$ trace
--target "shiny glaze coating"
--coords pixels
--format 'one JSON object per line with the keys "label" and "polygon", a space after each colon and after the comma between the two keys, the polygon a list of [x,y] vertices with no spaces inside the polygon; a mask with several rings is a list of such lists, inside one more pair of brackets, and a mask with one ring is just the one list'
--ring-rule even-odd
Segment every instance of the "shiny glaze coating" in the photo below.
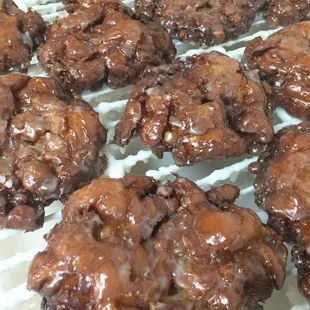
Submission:
{"label": "shiny glaze coating", "polygon": [[145,72],[145,76],[136,86],[127,105],[125,112],[116,130],[115,140],[118,145],[126,145],[133,134],[139,134],[143,144],[151,149],[160,159],[165,151],[172,152],[177,165],[191,165],[206,159],[239,157],[251,149],[257,148],[257,144],[263,144],[271,141],[273,134],[272,122],[268,116],[271,109],[268,105],[265,92],[257,74],[252,71],[245,71],[242,65],[237,61],[217,52],[190,57],[185,61],[177,60],[170,66],[162,66],[158,68],[150,68]]}
{"label": "shiny glaze coating", "polygon": [[253,211],[235,206],[231,203],[238,194],[238,189],[230,185],[225,185],[205,193],[196,185],[188,180],[179,177],[172,183],[164,185],[146,177],[130,175],[118,180],[104,179],[96,181],[73,194],[68,201],[63,211],[63,220],[46,237],[48,244],[46,250],[38,254],[32,262],[28,277],[28,287],[43,295],[43,309],[96,309],[131,310],[180,309],[244,310],[263,309],[258,303],[270,296],[274,288],[280,289],[285,278],[285,269],[287,253],[281,238],[270,229],[263,225]]}
{"label": "shiny glaze coating", "polygon": [[33,230],[42,226],[44,218],[44,207],[48,205],[55,200],[64,199],[73,191],[89,182],[100,175],[105,165],[104,157],[100,158],[99,151],[106,139],[106,130],[101,124],[97,115],[86,102],[69,97],[56,81],[48,78],[39,78],[11,74],[0,77],[0,147],[1,151],[0,166],[0,227],[28,230]]}
{"label": "shiny glaze coating", "polygon": [[236,37],[240,34],[244,33],[248,31],[254,19],[255,15],[254,10],[247,5],[247,0],[153,0],[136,0],[135,4],[137,13],[142,19],[149,20],[154,20],[167,28],[170,32],[173,38],[197,43],[201,45],[209,45],[219,44]]}
{"label": "shiny glaze coating", "polygon": [[265,17],[270,25],[275,27],[280,25],[285,26],[295,23],[303,21],[310,20],[310,4],[309,0],[269,0],[266,11]]}
{"label": "shiny glaze coating", "polygon": [[129,8],[120,0],[62,0],[62,2],[65,6],[67,12],[72,13],[76,10],[82,6],[83,7],[88,7],[94,4],[100,4],[106,6],[112,6],[112,8],[125,12],[129,15],[134,15],[134,12]]}
{"label": "shiny glaze coating", "polygon": [[293,241],[297,243],[292,252],[298,270],[299,278],[299,287],[302,293],[309,299],[310,299],[310,234],[310,191],[309,193],[310,181],[309,175],[310,167],[310,123],[301,123],[299,125],[288,127],[277,133],[274,139],[268,146],[266,150],[259,158],[258,162],[251,165],[250,170],[253,174],[255,178],[255,191],[256,203],[267,211],[269,215],[269,219],[268,224],[289,241]]}
{"label": "shiny glaze coating", "polygon": [[264,41],[259,36],[249,43],[245,51],[245,59],[250,69],[257,70],[262,80],[266,81],[271,87],[275,102],[278,106],[282,106],[292,115],[302,119],[310,119],[310,90],[309,86],[310,66],[310,50],[309,46],[310,36],[310,22],[304,22],[284,28]]}
{"label": "shiny glaze coating", "polygon": [[43,42],[46,26],[41,16],[35,12],[30,10],[26,13],[19,9],[12,0],[1,0],[0,3],[0,73],[4,73],[13,69],[17,69],[26,70],[32,57],[32,51]]}
{"label": "shiny glaze coating", "polygon": [[49,30],[47,42],[40,51],[38,57],[41,64],[46,71],[71,91],[81,91],[85,89],[95,89],[106,83],[112,87],[121,87],[134,82],[147,65],[158,65],[164,63],[169,63],[173,60],[175,53],[175,48],[166,30],[162,27],[153,23],[145,24],[135,19],[133,12],[118,1],[106,1],[98,0],[89,5],[81,5],[71,14],[56,21]]}
{"label": "shiny glaze coating", "polygon": [[309,0],[250,0],[250,1],[256,9],[263,9],[264,15],[269,25],[273,27],[284,26],[290,25],[296,23],[303,21],[310,20],[310,4]]}

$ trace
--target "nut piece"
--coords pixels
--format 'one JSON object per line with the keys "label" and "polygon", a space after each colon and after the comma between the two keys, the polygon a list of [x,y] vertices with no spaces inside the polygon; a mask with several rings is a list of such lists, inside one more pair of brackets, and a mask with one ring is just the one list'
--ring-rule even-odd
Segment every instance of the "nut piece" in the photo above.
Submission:
{"label": "nut piece", "polygon": [[208,193],[203,192],[198,186],[186,179],[178,178],[172,183],[164,185],[146,177],[129,175],[122,179],[104,179],[98,180],[74,193],[68,201],[63,211],[63,220],[45,237],[48,244],[46,250],[38,254],[32,262],[28,277],[28,287],[38,292],[43,296],[43,308],[51,310],[62,309],[139,309],[143,310],[168,309],[218,309],[243,310],[263,309],[258,303],[263,301],[270,296],[274,288],[280,289],[284,281],[287,252],[282,240],[275,232],[263,225],[253,211],[233,205],[231,201],[238,191],[229,184],[212,190],[221,199],[216,201],[216,195],[212,195],[212,202],[208,200]]}
{"label": "nut piece", "polygon": [[144,77],[136,86],[127,105],[125,112],[116,130],[115,140],[118,145],[127,145],[133,134],[139,134],[144,145],[149,148],[161,159],[165,151],[172,152],[176,164],[181,166],[194,164],[204,160],[209,160],[217,158],[231,158],[240,156],[251,150],[257,149],[257,145],[270,142],[273,136],[272,122],[269,116],[271,108],[268,104],[265,92],[257,74],[252,71],[246,71],[241,64],[237,61],[217,52],[190,57],[185,61],[178,60],[169,66],[162,66],[158,68],[149,68],[146,72]]}
{"label": "nut piece", "polygon": [[64,199],[74,190],[83,186],[101,174],[105,166],[105,158],[99,156],[99,150],[104,145],[106,137],[106,130],[101,124],[97,115],[86,102],[68,96],[55,80],[47,78],[32,78],[22,75],[9,74],[0,78],[0,145],[1,149],[0,168],[0,227],[19,229],[30,231],[42,226],[44,217],[44,212],[43,208],[55,200]]}

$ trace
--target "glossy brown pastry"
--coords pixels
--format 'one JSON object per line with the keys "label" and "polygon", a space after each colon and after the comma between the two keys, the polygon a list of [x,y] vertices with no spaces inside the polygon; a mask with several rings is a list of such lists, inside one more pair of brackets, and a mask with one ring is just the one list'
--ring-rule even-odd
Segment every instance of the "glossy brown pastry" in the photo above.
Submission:
{"label": "glossy brown pastry", "polygon": [[129,15],[133,16],[135,15],[133,11],[129,8],[120,0],[62,0],[62,2],[65,6],[67,12],[72,13],[76,10],[82,6],[82,7],[86,7],[86,8],[94,4],[100,4],[106,6],[110,6],[115,9],[118,10],[125,12]]}
{"label": "glossy brown pastry", "polygon": [[295,23],[303,21],[310,20],[310,4],[309,0],[269,0],[269,1],[265,15],[265,17],[271,26],[286,26]]}
{"label": "glossy brown pastry", "polygon": [[136,81],[139,75],[147,65],[157,65],[171,62],[175,54],[175,48],[166,30],[162,27],[151,23],[145,24],[134,18],[133,12],[118,1],[102,1],[95,1],[90,5],[80,6],[71,14],[66,17],[57,20],[49,30],[47,42],[40,51],[38,57],[41,64],[48,73],[71,91],[81,91],[85,89],[95,89],[106,83],[112,87],[120,87]]}
{"label": "glossy brown pastry", "polygon": [[245,51],[245,60],[248,64],[249,68],[257,71],[260,75],[261,79],[267,82],[271,87],[275,102],[278,106],[282,106],[292,115],[302,119],[310,119],[310,89],[309,85],[310,67],[310,50],[309,46],[310,36],[310,22],[305,22],[296,24],[283,29],[273,35],[264,41],[261,37],[257,37],[249,43]]}
{"label": "glossy brown pastry", "polygon": [[310,20],[310,4],[309,0],[249,0],[255,9],[263,9],[263,14],[270,26],[276,27],[279,26],[286,26],[303,21]]}
{"label": "glossy brown pastry", "polygon": [[124,114],[116,130],[115,140],[118,145],[127,145],[133,134],[139,134],[144,145],[152,150],[160,159],[165,151],[172,152],[176,164],[181,166],[194,164],[206,159],[229,158],[240,156],[251,150],[257,149],[257,144],[264,144],[270,142],[273,136],[272,122],[269,116],[271,108],[268,104],[265,92],[257,74],[252,71],[246,71],[238,61],[216,52],[208,54],[197,55],[189,58],[185,61],[177,60],[170,66],[162,66],[158,68],[150,68],[146,71],[145,76],[136,86],[132,93]]}
{"label": "glossy brown pastry", "polygon": [[136,0],[135,3],[137,13],[143,20],[154,20],[169,29],[172,37],[184,41],[188,41],[208,46],[222,43],[239,35],[248,31],[251,25],[254,20],[255,14],[254,10],[250,7],[246,0],[222,0],[212,1],[190,0]]}
{"label": "glossy brown pastry", "polygon": [[284,281],[287,252],[280,237],[270,229],[263,225],[253,211],[233,205],[233,201],[238,195],[238,189],[228,184],[205,193],[196,185],[188,180],[178,177],[173,183],[162,185],[155,181],[141,176],[127,176],[120,180],[104,179],[96,181],[73,194],[63,210],[63,220],[46,237],[48,245],[45,251],[38,254],[31,265],[28,277],[29,288],[38,292],[43,296],[43,309],[132,309],[154,310],[159,309],[218,309],[243,310],[263,309],[258,303],[269,297],[274,288],[280,289]]}
{"label": "glossy brown pastry", "polygon": [[44,218],[44,207],[59,199],[63,200],[74,190],[88,183],[101,174],[105,165],[105,158],[99,156],[99,151],[106,140],[106,130],[101,124],[97,115],[86,102],[69,97],[56,81],[48,78],[32,78],[22,75],[11,74],[0,77],[0,148],[1,152],[0,165],[0,227],[19,229],[30,231],[42,226]]}
{"label": "glossy brown pastry", "polygon": [[43,42],[46,26],[41,16],[35,12],[30,10],[26,13],[19,9],[12,0],[1,0],[0,3],[0,74],[13,69],[20,69],[24,71],[26,70],[32,57],[32,53],[35,48]]}
{"label": "glossy brown pastry", "polygon": [[268,146],[266,150],[259,158],[258,162],[250,166],[250,170],[253,174],[255,178],[255,191],[256,203],[268,212],[269,216],[268,224],[289,241],[293,241],[297,244],[292,252],[296,263],[299,275],[299,287],[302,293],[310,300],[310,257],[309,253],[310,243],[310,180],[309,176],[310,168],[310,123],[301,123],[301,124],[288,127],[277,133],[274,139]]}

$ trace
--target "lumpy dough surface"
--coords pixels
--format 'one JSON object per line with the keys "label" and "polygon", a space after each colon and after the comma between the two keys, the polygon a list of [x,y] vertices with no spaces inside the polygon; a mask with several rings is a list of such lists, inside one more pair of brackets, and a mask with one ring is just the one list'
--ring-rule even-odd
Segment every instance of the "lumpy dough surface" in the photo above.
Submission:
{"label": "lumpy dough surface", "polygon": [[104,179],[96,181],[73,194],[63,210],[63,220],[46,237],[48,244],[47,249],[37,255],[31,265],[28,278],[29,288],[39,292],[43,298],[43,308],[52,310],[65,308],[78,309],[150,309],[223,309],[238,310],[263,309],[259,303],[270,296],[274,288],[280,289],[284,281],[287,252],[280,237],[273,231],[262,224],[253,211],[235,206],[233,202],[239,193],[238,189],[230,185],[224,185],[205,193],[196,185],[188,180],[178,177],[174,182],[163,185],[152,179],[140,176],[129,175],[121,179]]}
{"label": "lumpy dough surface", "polygon": [[116,131],[115,140],[118,145],[127,145],[134,134],[140,135],[143,144],[152,150],[154,154],[161,158],[164,152],[172,152],[175,162],[181,166],[194,164],[204,160],[209,160],[217,158],[231,158],[240,156],[255,149],[260,145],[267,143],[272,140],[273,134],[272,122],[270,115],[272,108],[268,102],[266,94],[257,74],[252,71],[246,71],[239,62],[222,54],[214,52],[190,57],[184,61],[178,60],[169,66],[162,66],[158,68],[150,68],[146,71],[144,76],[134,89]]}
{"label": "lumpy dough surface", "polygon": [[94,178],[99,177],[105,166],[105,157],[100,157],[99,152],[106,139],[106,130],[100,122],[98,116],[87,103],[79,99],[75,99],[66,93],[63,89],[55,80],[41,77],[30,77],[23,75],[10,74],[0,77],[0,148],[1,152],[0,165],[0,226],[8,228],[32,230],[42,226],[44,217],[44,207],[48,205],[55,200],[64,199],[76,189],[88,183]]}
{"label": "lumpy dough surface", "polygon": [[14,69],[19,69],[25,71],[29,65],[32,55],[34,49],[43,43],[46,26],[41,16],[37,13],[30,10],[26,13],[19,9],[12,0],[1,0],[0,3],[0,74],[10,71]]}
{"label": "lumpy dough surface", "polygon": [[199,44],[208,46],[224,42],[248,31],[255,17],[255,13],[246,0],[190,0],[135,0],[136,12],[145,20],[154,20],[169,29],[172,37],[186,41],[194,42]]}
{"label": "lumpy dough surface", "polygon": [[301,23],[286,27],[265,40],[259,37],[256,38],[249,43],[245,51],[245,59],[250,69],[255,70],[259,73],[262,80],[267,82],[270,86],[275,104],[283,107],[293,116],[306,120],[310,119],[310,90],[309,86],[310,66],[309,46],[310,36],[310,22],[303,22]]}
{"label": "lumpy dough surface", "polygon": [[98,89],[105,83],[114,88],[137,82],[138,75],[149,65],[158,65],[171,62],[175,54],[175,48],[166,30],[162,27],[153,23],[144,24],[135,17],[133,12],[118,1],[105,1],[101,0],[79,5],[67,16],[56,20],[49,30],[46,43],[40,51],[38,57],[42,67],[68,89],[77,92],[87,89]]}
{"label": "lumpy dough surface", "polygon": [[255,178],[255,194],[257,204],[266,210],[269,215],[269,219],[268,224],[280,234],[288,241],[292,241],[296,244],[292,251],[292,254],[297,267],[298,273],[299,288],[306,298],[310,299],[310,287],[309,283],[310,275],[310,255],[309,251],[310,243],[310,195],[309,191],[310,181],[309,177],[310,167],[310,123],[301,123],[299,125],[288,127],[280,131],[269,145],[264,153],[260,157],[257,163],[252,164],[250,168]]}

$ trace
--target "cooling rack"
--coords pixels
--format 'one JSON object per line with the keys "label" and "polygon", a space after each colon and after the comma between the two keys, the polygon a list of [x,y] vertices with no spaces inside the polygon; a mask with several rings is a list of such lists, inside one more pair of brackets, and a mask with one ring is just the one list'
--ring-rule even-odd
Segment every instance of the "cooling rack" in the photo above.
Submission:
{"label": "cooling rack", "polygon": [[[108,166],[105,172],[105,176],[114,178],[121,177],[130,172],[147,175],[162,180],[171,180],[171,173],[177,173],[194,181],[201,187],[206,190],[214,185],[226,183],[238,185],[241,189],[241,195],[237,202],[239,206],[251,208],[259,215],[262,221],[266,222],[267,217],[265,213],[254,205],[253,185],[253,179],[247,171],[247,166],[258,158],[251,156],[245,156],[232,160],[218,160],[210,162],[204,162],[192,167],[179,167],[174,164],[171,154],[165,154],[164,158],[160,160],[154,157],[151,152],[143,147],[137,138],[126,147],[122,149],[112,143],[115,127],[125,106],[133,86],[115,90],[105,86],[97,92],[83,92],[83,98],[94,106],[99,115],[102,122],[108,130],[108,142],[104,149],[108,159]],[[10,230],[0,230],[0,310],[14,309],[21,310],[39,309],[41,298],[36,293],[28,291],[26,286],[28,267],[32,259],[37,252],[45,248],[43,237],[55,224],[61,220],[61,211],[62,206],[61,202],[56,202],[47,207],[44,228],[31,233],[26,233]],[[241,61],[245,45],[258,35],[265,39],[279,29],[269,29],[267,25],[262,18],[258,17],[247,34],[242,36],[235,40],[210,48],[206,49],[178,41],[174,42],[177,48],[178,56],[183,58],[193,55],[217,50]],[[265,310],[310,310],[309,305],[298,292],[296,285],[296,270],[290,262],[287,269],[287,279],[282,290],[273,294],[272,298],[267,301],[264,307]],[[55,18],[66,15],[63,4],[57,0],[15,0],[16,4],[25,11],[29,7],[41,14],[47,23],[51,23]],[[276,132],[282,128],[300,122],[290,116],[282,109],[278,108],[274,113],[274,124]],[[44,76],[45,74],[38,64],[37,56],[34,56],[28,73],[33,76]],[[133,0],[124,0],[125,5],[133,7]]]}

